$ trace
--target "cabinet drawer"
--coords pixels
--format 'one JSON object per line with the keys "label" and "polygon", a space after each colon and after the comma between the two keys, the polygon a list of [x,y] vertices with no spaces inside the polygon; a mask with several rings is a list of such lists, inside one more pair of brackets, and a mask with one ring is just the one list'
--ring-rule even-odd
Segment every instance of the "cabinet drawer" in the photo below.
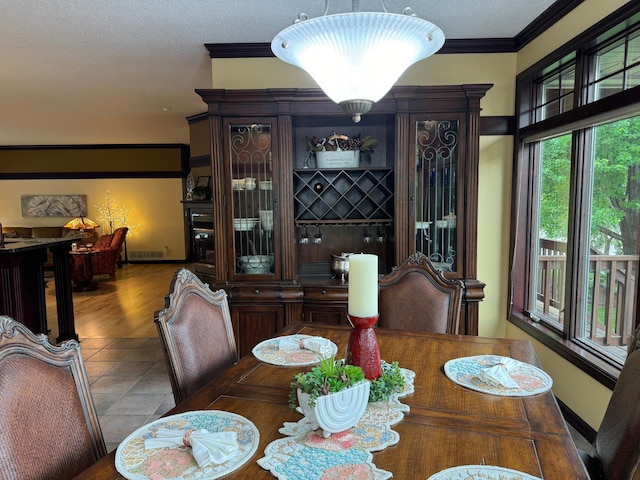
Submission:
{"label": "cabinet drawer", "polygon": [[343,303],[346,305],[348,302],[348,289],[344,288],[320,287],[304,287],[304,299],[305,303],[309,301],[314,302],[326,302]]}
{"label": "cabinet drawer", "polygon": [[271,301],[281,301],[282,297],[282,293],[281,288],[267,285],[247,285],[245,286],[233,286],[229,291],[229,297],[231,301],[244,301],[248,300]]}
{"label": "cabinet drawer", "polygon": [[305,322],[314,322],[334,324],[347,324],[347,305],[324,305],[319,302],[317,303],[305,303],[303,310],[303,318]]}

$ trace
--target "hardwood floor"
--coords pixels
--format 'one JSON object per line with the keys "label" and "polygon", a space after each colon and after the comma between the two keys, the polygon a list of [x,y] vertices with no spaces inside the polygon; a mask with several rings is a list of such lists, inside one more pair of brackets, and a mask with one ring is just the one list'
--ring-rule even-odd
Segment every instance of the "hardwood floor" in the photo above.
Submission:
{"label": "hardwood floor", "polygon": [[[154,312],[164,308],[164,297],[168,293],[172,276],[179,268],[189,268],[191,264],[130,264],[117,270],[115,282],[106,275],[93,278],[99,282],[99,287],[96,291],[74,292],[73,297],[75,320],[75,327],[81,341],[87,338],[157,338],[157,331],[153,319]],[[55,294],[55,283],[50,278],[46,290],[48,326],[50,330],[49,338],[54,341],[58,334]]]}

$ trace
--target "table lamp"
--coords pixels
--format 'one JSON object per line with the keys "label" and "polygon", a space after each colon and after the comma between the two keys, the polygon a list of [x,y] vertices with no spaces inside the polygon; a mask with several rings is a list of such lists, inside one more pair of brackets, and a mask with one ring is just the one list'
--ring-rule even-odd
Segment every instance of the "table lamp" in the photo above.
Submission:
{"label": "table lamp", "polygon": [[88,231],[92,233],[94,229],[100,227],[97,223],[88,218],[80,216],[73,219],[64,225],[64,229],[65,228],[72,230],[78,230],[82,234],[82,238],[83,244],[85,239],[85,232]]}

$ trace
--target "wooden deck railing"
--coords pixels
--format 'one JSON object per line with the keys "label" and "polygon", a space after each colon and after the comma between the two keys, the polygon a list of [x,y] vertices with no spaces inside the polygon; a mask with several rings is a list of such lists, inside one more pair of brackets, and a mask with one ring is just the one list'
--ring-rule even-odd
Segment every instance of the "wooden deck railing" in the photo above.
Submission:
{"label": "wooden deck railing", "polygon": [[[633,334],[634,325],[633,320],[634,296],[636,288],[635,283],[638,271],[638,255],[604,255],[590,254],[587,292],[588,298],[588,315],[583,336],[602,346],[620,346],[627,345]],[[564,309],[564,292],[566,277],[566,243],[540,239],[540,246],[537,299],[539,310],[543,315],[562,322],[561,313]]]}

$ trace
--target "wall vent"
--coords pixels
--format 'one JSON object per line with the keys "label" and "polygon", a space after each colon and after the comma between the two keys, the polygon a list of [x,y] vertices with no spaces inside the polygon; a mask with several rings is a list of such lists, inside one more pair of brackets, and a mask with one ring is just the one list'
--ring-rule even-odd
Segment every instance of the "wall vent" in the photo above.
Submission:
{"label": "wall vent", "polygon": [[164,256],[162,251],[128,251],[128,260],[153,260],[162,259]]}

